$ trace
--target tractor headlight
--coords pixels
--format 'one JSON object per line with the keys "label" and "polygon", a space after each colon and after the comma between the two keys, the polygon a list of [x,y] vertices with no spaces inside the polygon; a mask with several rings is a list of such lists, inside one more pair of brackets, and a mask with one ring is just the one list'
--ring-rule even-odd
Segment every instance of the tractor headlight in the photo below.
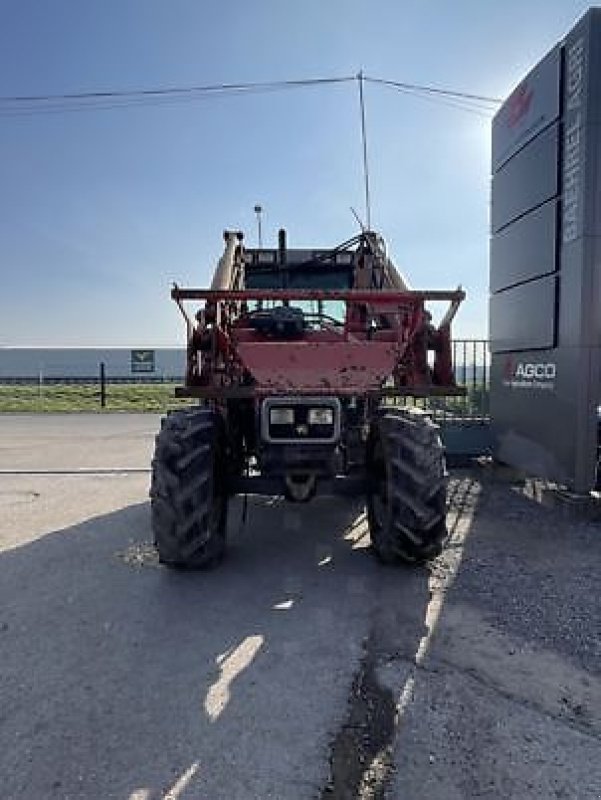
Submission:
{"label": "tractor headlight", "polygon": [[286,408],[272,407],[269,412],[269,420],[271,425],[294,425],[294,409],[290,408]]}
{"label": "tractor headlight", "polygon": [[308,422],[310,426],[315,425],[333,425],[334,417],[333,408],[324,407],[322,408],[311,408],[308,413]]}

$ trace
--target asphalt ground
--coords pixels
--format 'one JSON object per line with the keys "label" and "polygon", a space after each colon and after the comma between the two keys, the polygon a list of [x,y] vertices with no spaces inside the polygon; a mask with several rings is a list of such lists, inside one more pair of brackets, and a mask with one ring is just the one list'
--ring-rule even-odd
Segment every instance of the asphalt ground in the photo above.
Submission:
{"label": "asphalt ground", "polygon": [[454,472],[450,484],[450,542],[444,554],[428,568],[384,568],[372,557],[361,502],[322,499],[296,507],[277,499],[250,498],[247,525],[241,525],[241,503],[231,503],[229,557],[215,572],[177,573],[158,566],[150,540],[147,470],[159,417],[150,415],[0,416],[0,794],[3,799],[232,800],[306,798],[384,798],[446,800],[465,798],[601,798],[601,528],[572,520],[529,499],[527,486],[494,482],[486,472]]}

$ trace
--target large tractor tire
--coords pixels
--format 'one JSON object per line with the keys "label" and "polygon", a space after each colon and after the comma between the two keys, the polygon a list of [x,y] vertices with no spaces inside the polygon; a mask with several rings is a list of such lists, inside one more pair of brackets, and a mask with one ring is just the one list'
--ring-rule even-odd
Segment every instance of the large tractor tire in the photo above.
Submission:
{"label": "large tractor tire", "polygon": [[446,519],[446,489],[447,475],[443,448],[437,426],[419,409],[390,409],[381,413],[373,422],[368,443],[367,463],[369,480],[367,503],[368,522],[373,549],[382,562],[391,563],[399,560],[407,562],[424,562],[440,554],[447,536]]}
{"label": "large tractor tire", "polygon": [[220,417],[210,409],[194,408],[172,412],[162,420],[161,430],[156,439],[155,454],[152,462],[151,499],[151,521],[160,562],[174,568],[200,568],[214,565],[222,559],[225,550],[228,500],[224,441]]}

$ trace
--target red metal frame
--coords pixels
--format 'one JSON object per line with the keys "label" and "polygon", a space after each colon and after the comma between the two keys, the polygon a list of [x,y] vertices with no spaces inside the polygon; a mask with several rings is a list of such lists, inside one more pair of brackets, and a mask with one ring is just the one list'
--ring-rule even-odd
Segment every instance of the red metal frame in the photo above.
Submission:
{"label": "red metal frame", "polygon": [[349,289],[344,290],[308,289],[264,289],[218,290],[191,288],[182,288],[175,284],[170,294],[174,300],[240,301],[259,300],[283,301],[292,299],[297,300],[327,300],[389,305],[405,301],[412,302],[419,300],[462,302],[465,298],[465,292],[461,290],[413,290],[409,291]]}
{"label": "red metal frame", "polygon": [[[172,296],[185,316],[188,328],[188,364],[186,388],[181,394],[219,398],[281,394],[451,394],[461,393],[455,385],[452,369],[450,327],[457,308],[466,295],[461,290],[442,291],[262,289],[228,290],[188,289],[174,286]],[[248,305],[252,300],[285,304],[294,301],[340,301],[346,304],[344,324],[339,327],[324,325],[317,329],[306,329],[301,337],[293,339],[271,339],[252,327]],[[432,326],[424,304],[428,300],[450,302],[443,325],[437,329]],[[205,306],[196,314],[196,327],[185,312],[183,303],[190,300],[205,301]],[[382,386],[388,377],[393,376],[394,386],[387,389]],[[434,354],[432,366],[428,362],[428,351]]]}

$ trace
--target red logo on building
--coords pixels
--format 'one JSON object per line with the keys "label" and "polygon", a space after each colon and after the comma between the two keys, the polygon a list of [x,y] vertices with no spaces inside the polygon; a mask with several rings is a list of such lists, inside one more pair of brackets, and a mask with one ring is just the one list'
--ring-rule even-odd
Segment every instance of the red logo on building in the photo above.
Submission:
{"label": "red logo on building", "polygon": [[507,102],[508,110],[507,108],[508,117],[507,121],[510,128],[514,128],[523,118],[528,112],[530,108],[533,96],[533,91],[525,82],[516,89]]}

